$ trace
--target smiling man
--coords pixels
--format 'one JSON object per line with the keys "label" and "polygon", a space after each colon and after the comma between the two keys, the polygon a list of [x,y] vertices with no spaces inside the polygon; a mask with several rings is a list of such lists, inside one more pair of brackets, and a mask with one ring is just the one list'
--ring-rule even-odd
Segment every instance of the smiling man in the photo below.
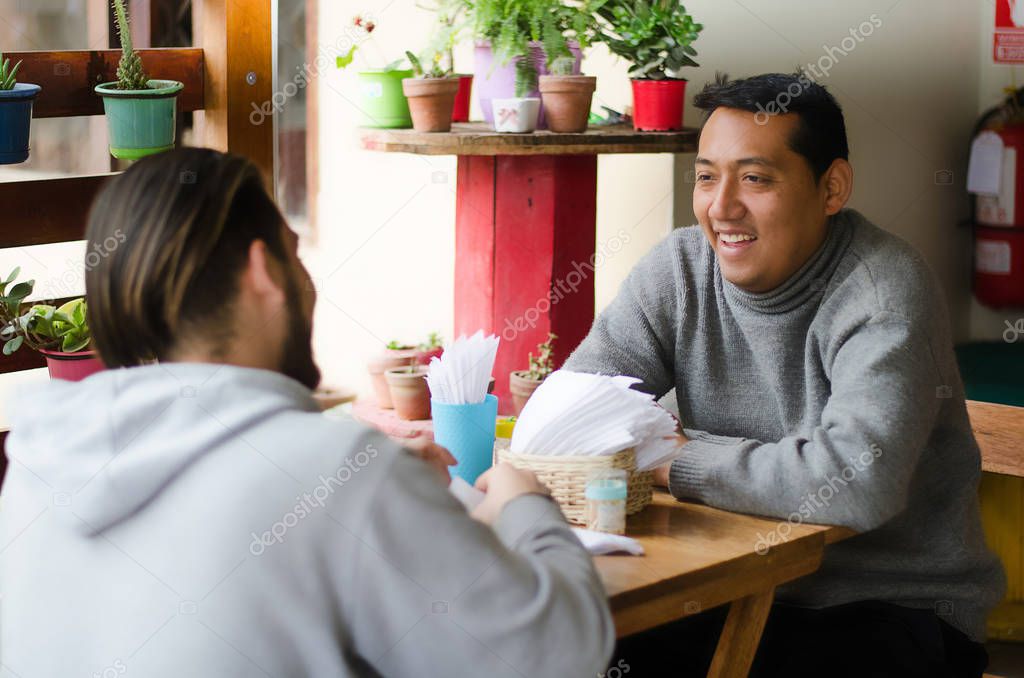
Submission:
{"label": "smiling man", "polygon": [[[985,546],[977,503],[979,453],[968,420],[943,297],[924,261],[910,246],[846,207],[853,185],[843,114],[828,91],[801,75],[769,74],[736,81],[720,78],[697,95],[694,103],[706,113],[697,155],[693,206],[701,227],[676,230],[641,260],[564,368],[641,377],[641,388],[660,397],[675,388],[683,430],[681,456],[656,474],[675,497],[736,511],[780,518],[779,527],[750,548],[762,553],[786,537],[792,522],[808,522],[847,526],[860,534],[828,547],[820,571],[779,589],[754,666],[756,675],[903,676],[980,676],[986,661],[983,641],[986,612],[1000,599],[1005,583],[1000,563]],[[620,655],[643,675],[683,674],[687,656],[697,673],[705,669],[721,614],[663,628],[620,645]]]}

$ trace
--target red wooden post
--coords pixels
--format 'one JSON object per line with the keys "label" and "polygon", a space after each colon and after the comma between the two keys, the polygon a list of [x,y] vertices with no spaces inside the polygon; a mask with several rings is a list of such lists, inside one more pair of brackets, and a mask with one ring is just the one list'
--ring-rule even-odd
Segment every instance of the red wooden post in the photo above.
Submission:
{"label": "red wooden post", "polygon": [[558,366],[587,334],[594,318],[594,258],[596,243],[596,201],[597,155],[500,155],[496,156],[459,156],[458,164],[456,216],[455,334],[470,334],[481,329],[502,338],[493,374],[501,413],[510,412],[509,371],[527,368],[528,354],[552,332],[559,336],[554,349]]}

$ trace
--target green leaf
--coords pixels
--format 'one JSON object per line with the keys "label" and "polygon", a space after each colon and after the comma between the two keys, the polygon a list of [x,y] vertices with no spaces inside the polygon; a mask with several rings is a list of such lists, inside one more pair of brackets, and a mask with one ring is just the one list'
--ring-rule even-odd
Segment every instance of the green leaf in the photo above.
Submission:
{"label": "green leaf", "polygon": [[86,309],[85,302],[74,307],[72,318],[75,325],[80,327],[84,325],[86,321]]}
{"label": "green leaf", "polygon": [[9,356],[20,348],[24,340],[23,336],[19,335],[6,342],[3,347],[3,354]]}
{"label": "green leaf", "polygon": [[345,55],[339,55],[336,59],[336,64],[338,69],[343,69],[352,63],[354,59],[354,54],[356,50],[356,46],[354,44]]}
{"label": "green leaf", "polygon": [[76,352],[85,348],[89,344],[90,338],[87,336],[83,337],[69,334],[64,337],[62,346],[62,350],[66,352]]}
{"label": "green leaf", "polygon": [[7,296],[12,299],[17,299],[19,303],[32,293],[34,285],[34,280],[30,280],[30,281],[18,283],[11,289]]}

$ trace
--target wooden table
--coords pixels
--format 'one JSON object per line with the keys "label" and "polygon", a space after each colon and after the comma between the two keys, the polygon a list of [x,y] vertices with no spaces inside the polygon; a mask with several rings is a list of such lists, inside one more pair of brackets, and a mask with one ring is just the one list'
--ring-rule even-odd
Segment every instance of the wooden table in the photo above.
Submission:
{"label": "wooden table", "polygon": [[494,372],[500,413],[511,413],[508,372],[527,368],[527,355],[552,332],[558,335],[555,365],[559,365],[588,333],[594,317],[594,273],[596,250],[596,202],[598,154],[683,153],[696,151],[698,131],[694,128],[676,132],[637,132],[627,125],[593,127],[582,133],[535,132],[530,134],[498,134],[483,123],[454,124],[450,133],[425,133],[412,130],[361,129],[361,146],[372,151],[457,156],[454,334],[471,334],[481,329],[501,336]]}
{"label": "wooden table", "polygon": [[646,554],[640,557],[615,555],[594,558],[610,599],[618,637],[623,637],[731,602],[731,607],[708,675],[719,677],[747,676],[773,600],[775,587],[815,571],[821,563],[825,545],[855,534],[848,529],[805,524],[792,526],[787,539],[769,547],[763,555],[757,551],[757,544],[787,521],[743,515],[691,503],[679,502],[663,491],[656,491],[653,504],[627,521],[627,534],[643,543]]}

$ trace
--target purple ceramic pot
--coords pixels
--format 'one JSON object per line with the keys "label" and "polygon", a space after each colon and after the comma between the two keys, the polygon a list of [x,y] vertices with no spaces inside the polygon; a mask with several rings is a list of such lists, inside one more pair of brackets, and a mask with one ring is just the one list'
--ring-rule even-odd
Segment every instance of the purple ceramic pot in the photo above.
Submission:
{"label": "purple ceramic pot", "polygon": [[[475,47],[474,60],[474,87],[485,121],[493,126],[493,111],[491,103],[492,99],[510,98],[515,97],[515,59],[503,65],[496,59],[488,43],[477,43]],[[549,74],[546,64],[546,55],[541,42],[530,42],[530,57],[533,62],[539,75]],[[573,74],[580,74],[581,70],[582,53],[577,43],[570,41],[569,48],[575,59]],[[538,121],[537,129],[546,129],[544,113],[542,108]],[[535,89],[525,96],[540,98],[539,90]]]}

